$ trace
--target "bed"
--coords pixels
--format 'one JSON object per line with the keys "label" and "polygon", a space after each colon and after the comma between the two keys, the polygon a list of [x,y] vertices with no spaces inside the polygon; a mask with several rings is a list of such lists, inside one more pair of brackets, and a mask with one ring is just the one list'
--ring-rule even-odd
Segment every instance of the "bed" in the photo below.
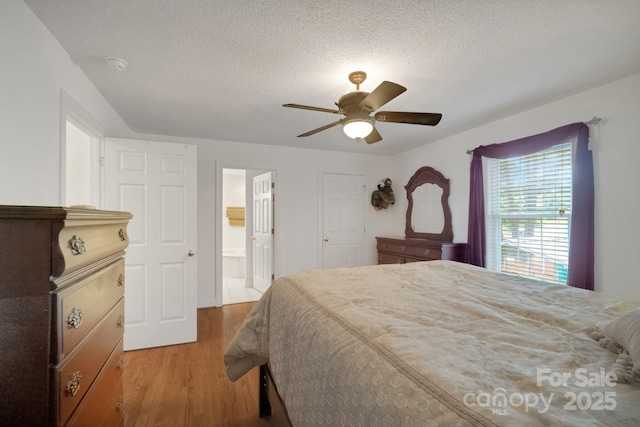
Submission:
{"label": "bed", "polygon": [[396,265],[383,265],[306,271],[278,279],[256,304],[225,351],[224,359],[229,378],[234,381],[256,366],[267,366],[292,425],[399,426],[479,425],[494,426],[551,425],[640,425],[640,387],[637,382],[640,364],[634,363],[640,348],[640,301],[616,298],[603,294],[511,276],[452,261],[430,261]]}

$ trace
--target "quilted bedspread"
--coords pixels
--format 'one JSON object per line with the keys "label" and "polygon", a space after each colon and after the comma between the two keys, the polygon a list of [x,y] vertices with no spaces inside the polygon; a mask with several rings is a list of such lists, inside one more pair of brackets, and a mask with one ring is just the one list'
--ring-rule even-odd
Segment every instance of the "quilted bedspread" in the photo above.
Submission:
{"label": "quilted bedspread", "polygon": [[274,379],[294,426],[323,425],[329,426],[550,425],[640,425],[640,385],[615,383],[607,376],[617,356],[601,347],[585,333],[585,327],[601,324],[639,306],[640,301],[627,301],[598,293],[495,273],[473,266],[447,261],[433,261],[396,265],[386,265],[307,271],[278,279],[255,306],[226,350],[224,359],[230,379],[235,380],[255,366],[268,362]]}

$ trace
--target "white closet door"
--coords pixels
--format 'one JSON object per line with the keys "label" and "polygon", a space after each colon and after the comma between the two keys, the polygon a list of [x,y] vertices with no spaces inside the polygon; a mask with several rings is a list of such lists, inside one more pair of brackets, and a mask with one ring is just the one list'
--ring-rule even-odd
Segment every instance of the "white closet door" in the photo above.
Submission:
{"label": "white closet door", "polygon": [[366,206],[364,177],[360,175],[354,175],[330,173],[323,173],[322,190],[322,268],[352,267],[366,264],[365,258],[366,254],[364,242],[365,231],[364,224],[364,207]]}

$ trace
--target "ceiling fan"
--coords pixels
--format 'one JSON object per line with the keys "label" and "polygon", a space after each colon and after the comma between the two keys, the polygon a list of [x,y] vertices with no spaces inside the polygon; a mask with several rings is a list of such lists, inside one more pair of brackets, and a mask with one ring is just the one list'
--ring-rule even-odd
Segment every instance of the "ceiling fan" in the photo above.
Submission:
{"label": "ceiling fan", "polygon": [[335,104],[339,109],[332,109],[295,104],[284,104],[283,107],[302,109],[344,115],[345,117],[337,121],[302,134],[297,137],[307,137],[342,123],[345,134],[354,139],[363,138],[369,145],[383,139],[374,126],[375,121],[436,126],[440,121],[443,114],[435,113],[430,113],[379,111],[372,118],[370,114],[407,90],[405,87],[389,81],[384,81],[371,92],[360,91],[360,85],[366,78],[366,73],[362,71],[356,71],[349,74],[349,80],[356,85],[356,90],[345,94]]}

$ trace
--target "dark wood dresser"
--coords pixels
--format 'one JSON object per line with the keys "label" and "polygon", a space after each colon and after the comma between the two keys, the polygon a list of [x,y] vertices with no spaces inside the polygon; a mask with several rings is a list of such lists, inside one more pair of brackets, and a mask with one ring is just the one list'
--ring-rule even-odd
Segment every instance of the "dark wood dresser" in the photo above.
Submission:
{"label": "dark wood dresser", "polygon": [[122,386],[124,313],[124,249],[128,246],[127,226],[131,213],[76,208],[0,206],[0,346],[0,426],[64,426],[69,425],[114,426],[123,425],[123,390]]}
{"label": "dark wood dresser", "polygon": [[462,262],[466,262],[466,243],[444,243],[418,238],[398,238],[376,237],[377,242],[378,264],[404,263],[421,261],[440,260],[450,260]]}

